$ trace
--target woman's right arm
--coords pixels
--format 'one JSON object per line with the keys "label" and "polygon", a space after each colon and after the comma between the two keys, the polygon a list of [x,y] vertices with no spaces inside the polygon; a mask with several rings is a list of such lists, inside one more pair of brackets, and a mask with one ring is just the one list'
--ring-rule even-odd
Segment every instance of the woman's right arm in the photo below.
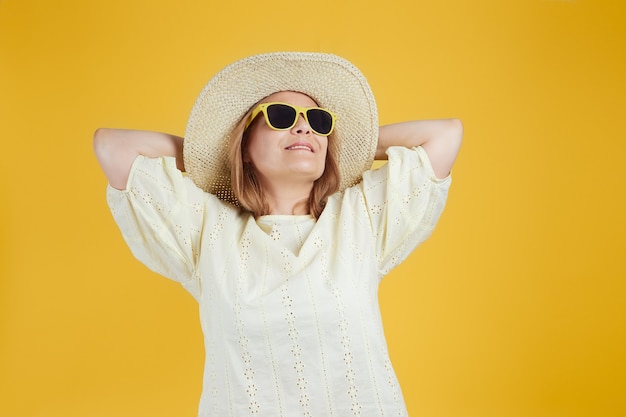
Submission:
{"label": "woman's right arm", "polygon": [[110,184],[114,189],[125,190],[132,165],[137,156],[142,155],[148,157],[171,156],[176,158],[176,163],[179,170],[184,171],[183,152],[183,138],[169,134],[147,131],[100,128],[94,133],[94,150],[96,157]]}

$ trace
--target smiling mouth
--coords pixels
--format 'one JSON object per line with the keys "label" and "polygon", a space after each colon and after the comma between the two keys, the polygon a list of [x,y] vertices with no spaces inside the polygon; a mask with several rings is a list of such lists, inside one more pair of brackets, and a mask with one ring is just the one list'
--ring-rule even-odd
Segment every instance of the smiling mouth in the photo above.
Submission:
{"label": "smiling mouth", "polygon": [[313,152],[313,149],[309,146],[301,144],[295,144],[284,149],[289,150],[305,150],[311,152]]}

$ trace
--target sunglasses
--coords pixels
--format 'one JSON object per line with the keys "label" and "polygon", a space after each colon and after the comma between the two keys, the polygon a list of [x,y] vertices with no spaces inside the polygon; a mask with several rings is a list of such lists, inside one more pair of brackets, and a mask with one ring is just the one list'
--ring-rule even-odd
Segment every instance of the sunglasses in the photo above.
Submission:
{"label": "sunglasses", "polygon": [[254,109],[245,127],[247,129],[252,122],[254,121],[258,114],[262,112],[269,127],[275,130],[287,130],[292,128],[297,122],[300,113],[302,114],[314,133],[320,136],[327,136],[331,134],[334,128],[336,117],[333,113],[325,109],[317,107],[302,107],[280,102],[271,102],[269,103],[261,103]]}

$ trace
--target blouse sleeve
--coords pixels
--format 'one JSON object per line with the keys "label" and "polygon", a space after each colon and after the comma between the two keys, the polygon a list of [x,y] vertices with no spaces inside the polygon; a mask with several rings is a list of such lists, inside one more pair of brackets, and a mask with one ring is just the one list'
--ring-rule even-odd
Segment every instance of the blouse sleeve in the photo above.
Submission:
{"label": "blouse sleeve", "polygon": [[415,248],[430,236],[444,208],[452,176],[441,179],[436,178],[427,154],[423,148],[390,147],[387,151],[389,162],[379,169],[366,172],[361,184],[365,207],[374,236],[379,273],[383,276],[406,259]]}
{"label": "blouse sleeve", "polygon": [[117,190],[109,185],[107,189],[107,201],[114,218],[127,244],[136,258],[153,271],[183,284],[193,295],[197,297],[198,285],[194,276],[199,253],[200,235],[203,224],[204,212],[208,196],[187,177],[177,169],[175,159],[171,157],[151,158],[139,156],[132,165],[126,190]]}

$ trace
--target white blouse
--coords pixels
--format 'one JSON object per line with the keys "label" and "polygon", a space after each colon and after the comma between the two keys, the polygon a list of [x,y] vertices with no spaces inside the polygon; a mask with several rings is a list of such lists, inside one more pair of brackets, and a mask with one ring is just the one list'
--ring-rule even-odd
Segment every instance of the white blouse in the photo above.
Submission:
{"label": "white blouse", "polygon": [[174,158],[137,158],[132,167],[126,191],[107,188],[108,203],[125,240],[135,256],[152,270],[181,283],[198,302],[205,343],[206,357],[199,416],[405,416],[406,410],[400,388],[389,358],[379,310],[377,290],[381,278],[401,262],[430,235],[444,207],[451,178],[437,179],[423,148],[388,148],[389,162],[379,169],[365,172],[361,183],[331,197],[317,222],[310,216],[269,215],[257,219],[195,186],[193,182],[177,169]]}

